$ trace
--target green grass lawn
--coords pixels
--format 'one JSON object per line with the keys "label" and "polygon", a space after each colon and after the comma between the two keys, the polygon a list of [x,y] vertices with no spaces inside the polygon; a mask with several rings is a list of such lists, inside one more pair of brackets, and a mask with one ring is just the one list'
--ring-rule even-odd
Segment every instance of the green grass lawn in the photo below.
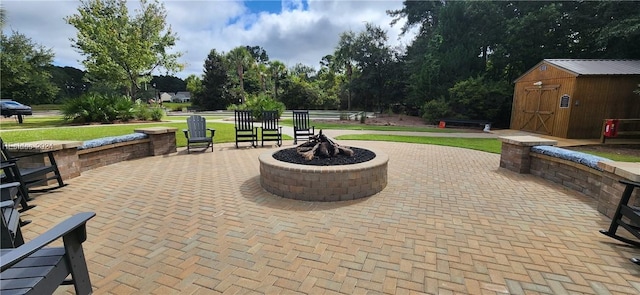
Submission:
{"label": "green grass lawn", "polygon": [[336,139],[343,140],[363,140],[382,141],[401,142],[410,143],[427,144],[449,146],[466,148],[476,150],[493,153],[501,153],[501,142],[497,139],[475,138],[464,138],[434,137],[412,136],[379,135],[367,134],[362,134],[360,135],[344,135],[336,137]]}
{"label": "green grass lawn", "polygon": [[[449,129],[427,127],[395,126],[368,125],[364,124],[350,124],[332,123],[328,123],[325,121],[314,121],[312,120],[310,125],[315,126],[315,130],[326,129],[351,130],[365,130],[388,131],[401,131],[422,132],[445,133],[460,133],[464,131]],[[293,122],[292,119],[281,119],[281,124],[285,126],[293,126]]]}
{"label": "green grass lawn", "polygon": [[63,120],[62,116],[56,116],[38,117],[26,116],[22,124],[18,124],[18,122],[14,120],[5,120],[0,126],[1,130],[21,129],[44,128],[57,127],[64,126],[68,126],[68,123]]}
{"label": "green grass lawn", "polygon": [[[113,124],[82,126],[74,126],[34,129],[23,129],[3,130],[0,135],[6,143],[11,143],[26,142],[44,140],[71,140],[82,141],[111,136],[118,136],[133,133],[135,129],[147,127],[156,127],[158,126],[179,128],[176,134],[176,142],[178,147],[182,147],[186,146],[186,139],[182,131],[187,128],[186,122],[166,122],[131,124]],[[235,142],[235,129],[233,124],[219,123],[208,123],[207,126],[216,130],[214,140],[215,143],[220,143]],[[293,139],[289,136],[283,135],[283,140],[288,140]]]}

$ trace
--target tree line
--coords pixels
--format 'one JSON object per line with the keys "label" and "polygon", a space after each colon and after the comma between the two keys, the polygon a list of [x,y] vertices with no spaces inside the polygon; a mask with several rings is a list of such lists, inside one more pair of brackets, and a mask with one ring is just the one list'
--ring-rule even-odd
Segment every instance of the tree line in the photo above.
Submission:
{"label": "tree line", "polygon": [[[109,0],[83,0],[76,14],[65,19],[79,30],[73,44],[85,57],[83,64],[87,70],[83,75],[76,69],[51,66],[52,53],[16,33],[12,36],[2,36],[2,92],[13,87],[6,74],[20,67],[5,68],[5,57],[20,49],[20,42],[33,50],[30,60],[39,62],[28,73],[36,76],[36,69],[49,69],[47,77],[25,77],[31,84],[28,89],[38,89],[49,80],[54,81],[59,93],[46,86],[32,93],[40,100],[70,96],[91,88],[115,89],[132,97],[147,95],[149,85],[162,89],[166,81],[182,85],[192,93],[194,105],[202,109],[224,109],[256,97],[266,97],[284,103],[287,108],[360,110],[403,113],[422,116],[430,121],[443,117],[491,120],[499,125],[507,125],[509,121],[514,80],[544,58],[640,59],[640,1],[539,1],[404,1],[401,9],[386,12],[394,18],[392,26],[404,19],[403,32],[418,31],[415,39],[405,47],[392,47],[384,30],[368,22],[360,32],[348,31],[341,33],[336,47],[319,61],[318,68],[300,64],[289,66],[278,60],[270,60],[265,48],[254,45],[241,45],[227,52],[220,52],[213,48],[203,63],[203,74],[189,76],[183,81],[170,75],[181,70],[182,66],[178,61],[181,53],[169,53],[178,38],[165,21],[167,13],[160,2],[141,0],[141,14],[130,16],[123,1]],[[160,69],[168,73],[163,82],[150,74]],[[19,93],[25,84],[8,92]]]}

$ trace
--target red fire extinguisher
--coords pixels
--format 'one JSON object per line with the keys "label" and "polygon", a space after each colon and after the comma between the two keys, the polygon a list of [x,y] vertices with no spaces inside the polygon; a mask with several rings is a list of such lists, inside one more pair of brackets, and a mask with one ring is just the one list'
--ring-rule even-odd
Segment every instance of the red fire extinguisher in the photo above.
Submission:
{"label": "red fire extinguisher", "polygon": [[618,120],[616,119],[608,119],[605,121],[605,125],[604,136],[609,137],[616,137],[617,135],[617,130]]}

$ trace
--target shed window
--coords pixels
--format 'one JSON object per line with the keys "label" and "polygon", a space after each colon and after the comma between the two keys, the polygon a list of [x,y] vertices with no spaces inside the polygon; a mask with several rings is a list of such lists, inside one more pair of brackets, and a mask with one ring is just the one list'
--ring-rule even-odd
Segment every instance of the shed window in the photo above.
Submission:
{"label": "shed window", "polygon": [[547,69],[547,65],[541,65],[539,69],[541,70],[539,71],[546,71]]}

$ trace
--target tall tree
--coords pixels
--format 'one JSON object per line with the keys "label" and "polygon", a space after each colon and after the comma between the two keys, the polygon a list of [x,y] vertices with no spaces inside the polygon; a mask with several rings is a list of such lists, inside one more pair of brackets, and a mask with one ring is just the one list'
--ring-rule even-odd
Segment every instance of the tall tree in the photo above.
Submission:
{"label": "tall tree", "polygon": [[77,29],[77,35],[72,44],[85,58],[83,64],[87,70],[90,79],[100,80],[116,86],[127,86],[130,97],[135,98],[142,85],[149,82],[154,71],[164,70],[168,73],[176,72],[184,68],[177,60],[181,56],[180,52],[170,53],[170,49],[176,44],[177,36],[166,22],[167,14],[163,4],[155,0],[151,2],[140,0],[140,9],[135,11],[135,15],[130,15],[125,0],[81,0],[77,14],[67,17],[66,21]]}
{"label": "tall tree", "polygon": [[280,62],[282,61],[274,60],[276,61],[271,61],[269,64],[269,69],[268,69],[271,75],[272,81],[273,79],[274,95],[274,99],[278,100],[278,90],[280,86],[280,81],[283,79],[287,72],[287,69],[284,63]]}
{"label": "tall tree", "polygon": [[385,105],[390,104],[390,97],[386,96],[391,81],[398,77],[390,77],[387,75],[393,60],[393,51],[387,43],[388,39],[386,32],[378,26],[367,23],[364,31],[359,33],[354,44],[354,60],[361,74],[358,79],[358,84],[365,87],[359,87],[360,97],[365,100],[361,102],[361,106],[366,109],[375,106],[381,109]]}
{"label": "tall tree", "polygon": [[3,98],[12,99],[27,104],[40,104],[53,103],[56,95],[59,89],[51,82],[51,76],[49,68],[53,60],[54,55],[51,49],[46,49],[41,45],[34,43],[31,39],[20,33],[14,31],[10,37],[1,33],[0,48],[0,92]]}
{"label": "tall tree", "polygon": [[253,66],[255,62],[250,52],[244,47],[240,46],[233,49],[225,55],[227,60],[230,65],[235,71],[239,80],[240,94],[240,103],[244,103],[245,98],[244,79],[245,70]]}
{"label": "tall tree", "polygon": [[202,105],[200,101],[202,97],[202,92],[203,94],[204,90],[202,83],[202,78],[193,74],[191,74],[185,79],[186,89],[188,91],[191,93],[191,100],[190,100],[192,104],[197,106]]}
{"label": "tall tree", "polygon": [[232,103],[232,98],[227,91],[229,81],[228,72],[224,61],[224,57],[213,48],[205,61],[204,68],[204,72],[202,82],[202,93],[198,95],[198,102],[200,107],[207,110],[215,110],[226,109],[226,107]]}
{"label": "tall tree", "polygon": [[305,65],[301,63],[297,63],[292,67],[288,70],[291,75],[300,77],[302,80],[309,81],[313,80],[315,78],[316,72],[314,68],[307,65]]}
{"label": "tall tree", "polygon": [[265,49],[260,46],[245,46],[245,47],[255,61],[255,63],[261,64],[265,64],[269,62],[269,57]]}
{"label": "tall tree", "polygon": [[348,79],[347,89],[348,93],[347,100],[347,110],[351,110],[351,102],[353,70],[353,66],[355,53],[354,46],[356,36],[353,31],[349,31],[341,34],[339,42],[336,48],[333,56],[334,58],[333,62],[334,70],[345,73]]}

